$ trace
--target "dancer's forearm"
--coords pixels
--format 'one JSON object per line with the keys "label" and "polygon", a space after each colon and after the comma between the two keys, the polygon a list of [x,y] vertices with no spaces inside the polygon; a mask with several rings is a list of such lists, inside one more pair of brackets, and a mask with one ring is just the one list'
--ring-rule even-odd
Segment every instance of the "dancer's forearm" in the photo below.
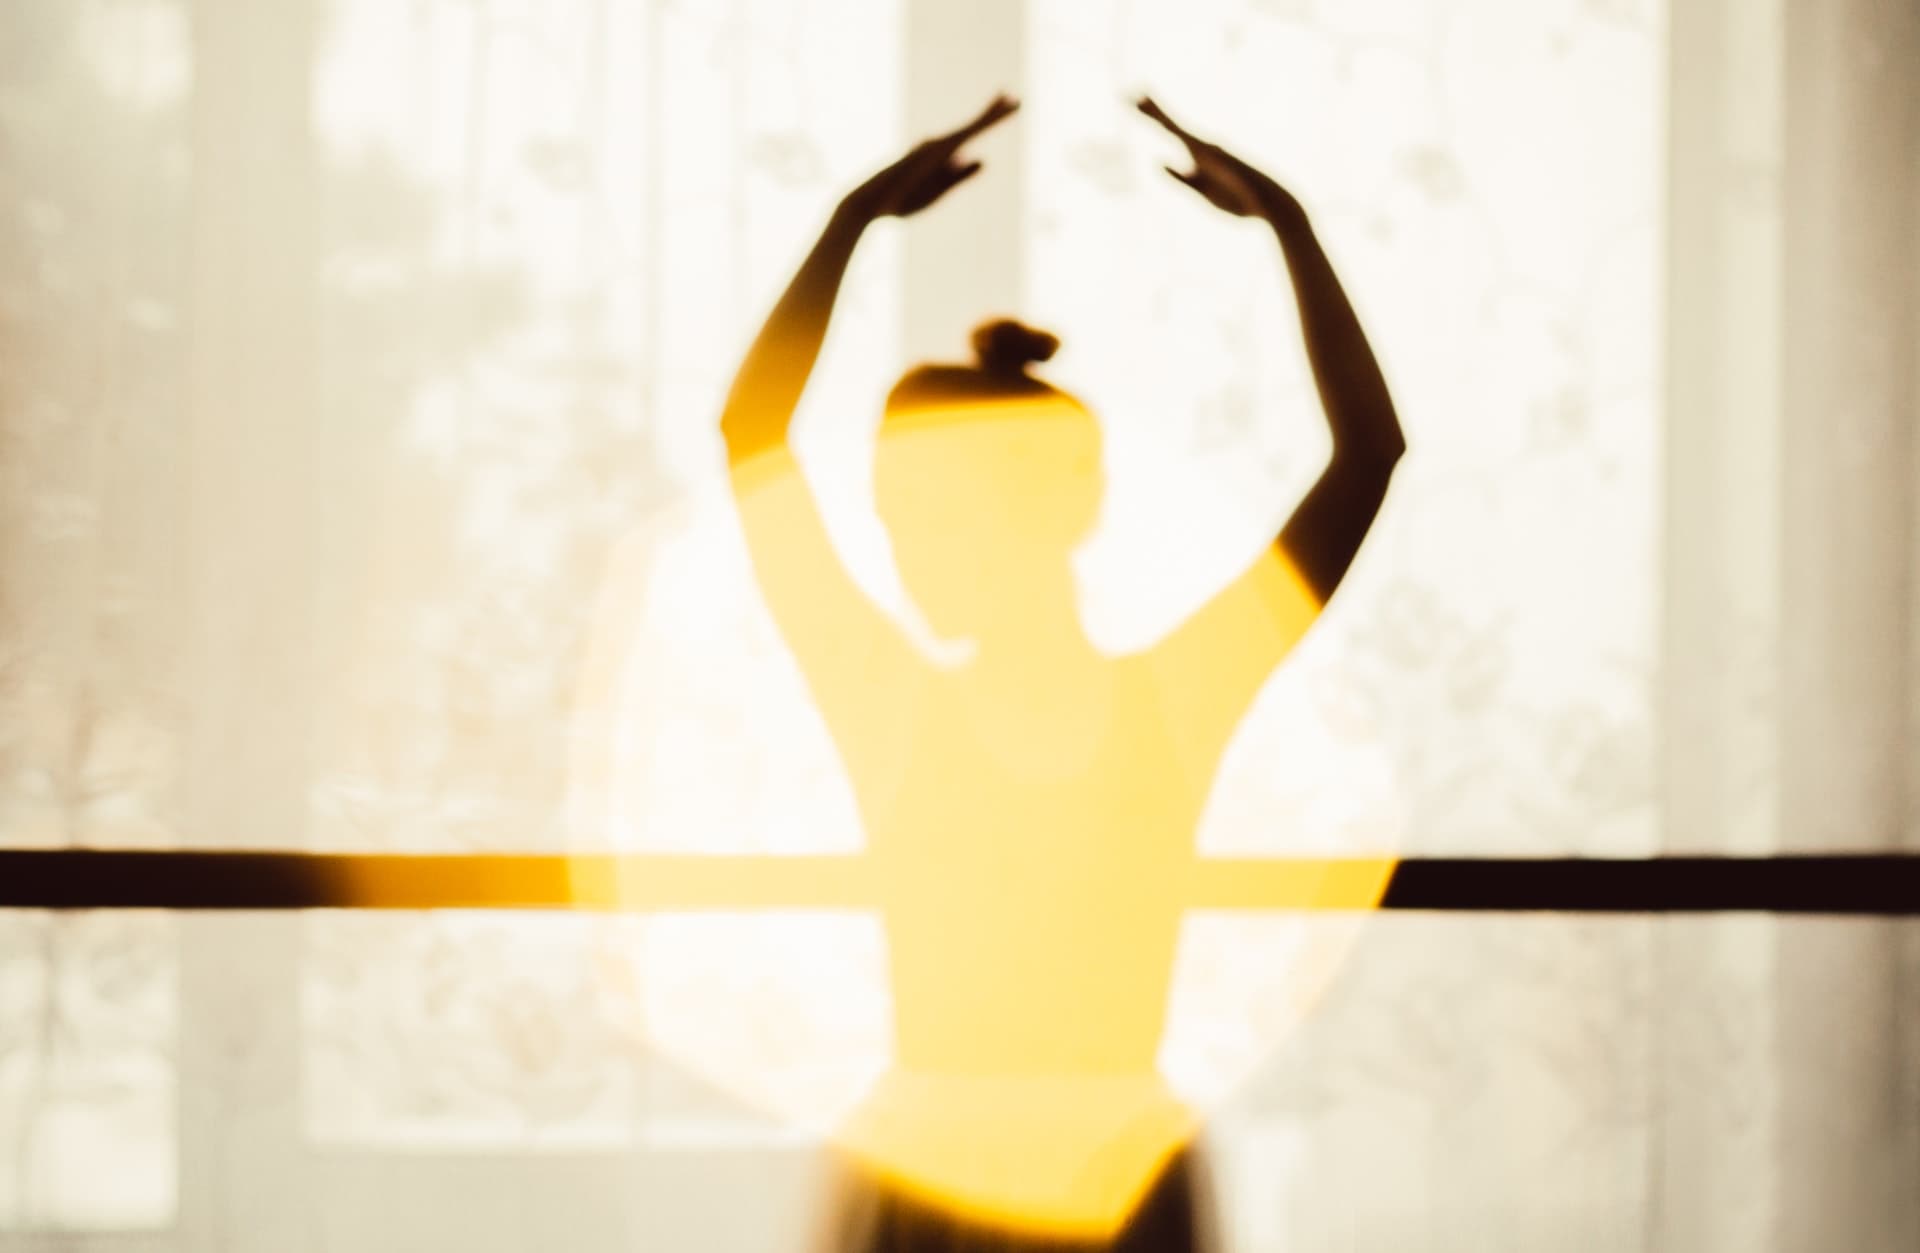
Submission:
{"label": "dancer's forearm", "polygon": [[720,423],[731,462],[736,463],[785,442],[794,413],[821,350],[837,297],[858,241],[872,219],[861,210],[842,204],[834,213],[822,235],[797,272],[748,351],[732,385]]}
{"label": "dancer's forearm", "polygon": [[1406,444],[1384,379],[1353,309],[1304,212],[1291,196],[1278,188],[1265,217],[1276,234],[1291,275],[1307,357],[1331,432],[1334,459],[1355,458],[1389,467],[1405,452]]}

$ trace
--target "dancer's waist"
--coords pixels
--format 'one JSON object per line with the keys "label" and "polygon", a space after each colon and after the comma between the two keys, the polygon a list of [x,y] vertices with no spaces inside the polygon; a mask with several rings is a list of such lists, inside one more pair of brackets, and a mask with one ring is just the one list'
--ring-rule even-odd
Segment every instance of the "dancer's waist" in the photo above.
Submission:
{"label": "dancer's waist", "polygon": [[896,1183],[956,1211],[1015,1225],[1094,1234],[1111,1229],[1126,1217],[1167,1162],[1194,1134],[1198,1121],[1153,1071],[1103,1075],[960,1076],[898,1069],[883,1077],[837,1138],[849,1150]]}

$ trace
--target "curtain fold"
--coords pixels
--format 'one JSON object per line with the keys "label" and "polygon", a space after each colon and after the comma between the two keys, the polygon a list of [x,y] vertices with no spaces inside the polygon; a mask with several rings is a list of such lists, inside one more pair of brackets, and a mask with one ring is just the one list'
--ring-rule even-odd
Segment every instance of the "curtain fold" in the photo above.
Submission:
{"label": "curtain fold", "polygon": [[[1016,312],[1063,334],[1058,370],[1111,424],[1116,540],[1086,564],[1091,616],[1143,634],[1211,576],[1205,557],[1316,465],[1310,380],[1272,344],[1293,324],[1278,262],[1175,198],[1117,95],[1150,87],[1184,120],[1297,178],[1390,371],[1416,446],[1384,524],[1318,636],[1274,683],[1223,779],[1205,840],[1246,853],[1403,836],[1410,852],[1627,854],[1920,848],[1920,75],[1915,6],[1874,0],[1518,0],[948,4],[494,0],[20,0],[0,20],[0,843],[468,848],[622,844],[799,851],[846,838],[851,803],[818,721],[755,605],[722,504],[698,491],[726,372],[835,189],[904,138],[965,115],[975,79],[1028,97],[991,174],[852,279],[805,437],[862,580],[888,592],[885,547],[864,504],[867,423],[902,356],[954,356],[977,316]],[[876,938],[692,920],[0,916],[0,1249],[120,1250],[522,1248],[563,1230],[575,1249],[800,1247],[817,1180],[810,1148],[645,1044],[650,1014],[727,1041],[750,1067],[789,1051],[815,968],[879,962]],[[1920,924],[1791,918],[1399,917],[1208,922],[1192,929],[1195,1064],[1268,1057],[1211,1128],[1231,1253],[1363,1249],[1909,1253],[1920,1246]],[[1348,955],[1311,1014],[1279,976],[1319,934]],[[1178,466],[1208,488],[1188,527],[1168,525]]]}
{"label": "curtain fold", "polygon": [[[1665,819],[1668,847],[1692,851],[1843,851],[1899,848],[1912,840],[1913,542],[1915,259],[1916,21],[1910,6],[1789,0],[1777,5],[1676,5],[1670,78],[1674,91],[1667,540]],[[1663,924],[1659,950],[1659,1136],[1650,1240],[1653,1248],[1780,1250],[1912,1248],[1920,1227],[1920,1160],[1914,1156],[1915,981],[1910,924],[1810,919],[1729,919]]]}

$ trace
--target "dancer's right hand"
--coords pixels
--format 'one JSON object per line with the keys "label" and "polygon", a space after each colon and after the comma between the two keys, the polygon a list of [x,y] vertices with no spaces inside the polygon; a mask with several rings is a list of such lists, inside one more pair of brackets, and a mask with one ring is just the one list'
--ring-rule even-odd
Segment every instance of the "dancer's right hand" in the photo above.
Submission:
{"label": "dancer's right hand", "polygon": [[1190,173],[1167,166],[1167,172],[1218,208],[1233,215],[1274,219],[1294,218],[1302,214],[1298,202],[1278,182],[1224,148],[1199,138],[1174,121],[1151,97],[1142,96],[1135,108],[1174,135],[1185,147],[1195,167]]}

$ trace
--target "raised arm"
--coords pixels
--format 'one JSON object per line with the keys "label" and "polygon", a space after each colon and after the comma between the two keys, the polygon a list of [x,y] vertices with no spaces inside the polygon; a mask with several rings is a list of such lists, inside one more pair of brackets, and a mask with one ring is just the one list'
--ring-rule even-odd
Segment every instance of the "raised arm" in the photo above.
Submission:
{"label": "raised arm", "polygon": [[1331,460],[1274,540],[1237,579],[1161,643],[1154,652],[1168,679],[1169,701],[1202,753],[1224,741],[1265,679],[1306,630],[1348,571],[1382,504],[1394,469],[1406,448],[1384,380],[1356,316],[1298,201],[1272,179],[1215,145],[1201,140],[1177,124],[1151,99],[1141,99],[1137,108],[1179,138],[1193,160],[1192,172],[1167,171],[1222,211],[1261,221],[1273,231],[1291,274],[1306,353],[1332,436]]}
{"label": "raised arm", "polygon": [[1168,172],[1224,211],[1261,220],[1274,232],[1292,278],[1306,353],[1333,440],[1329,464],[1280,532],[1278,544],[1322,605],[1343,579],[1381,506],[1391,475],[1406,447],[1388,390],[1361,326],[1298,201],[1277,182],[1217,146],[1197,138],[1170,119],[1152,99],[1142,99],[1139,109],[1179,137],[1196,165],[1192,173]]}
{"label": "raised arm", "polygon": [[789,423],[820,351],[845,272],[859,239],[872,224],[884,217],[908,217],[928,207],[981,168],[978,162],[961,163],[956,159],[964,144],[1017,109],[1017,103],[1002,95],[966,126],[916,145],[908,154],[861,184],[838,204],[823,234],[801,266],[751,346],[733,382],[720,424],[733,465],[785,444]]}
{"label": "raised arm", "polygon": [[1014,101],[1001,96],[964,127],[922,143],[847,195],[771,312],[736,374],[721,419],[735,495],[758,583],[775,620],[822,702],[892,658],[907,658],[912,647],[858,588],[839,560],[788,443],[791,420],[819,354],[844,276],[860,238],[878,219],[918,214],[981,168],[958,160],[962,145],[1018,108]]}

